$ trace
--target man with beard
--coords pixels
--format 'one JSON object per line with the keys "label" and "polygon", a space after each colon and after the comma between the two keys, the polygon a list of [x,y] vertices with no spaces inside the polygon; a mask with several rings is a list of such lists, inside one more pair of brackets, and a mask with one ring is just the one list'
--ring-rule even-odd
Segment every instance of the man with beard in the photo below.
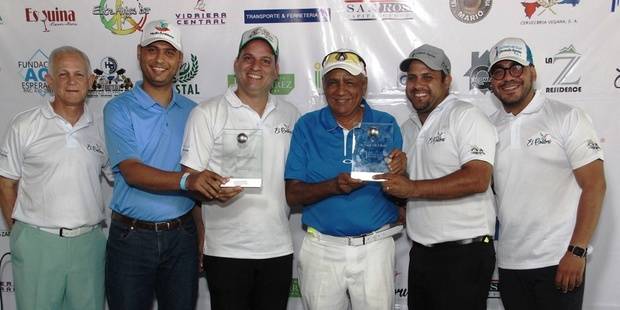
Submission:
{"label": "man with beard", "polygon": [[247,188],[242,192],[240,187],[222,188],[221,197],[235,198],[229,202],[218,200],[205,202],[202,206],[205,224],[204,264],[210,295],[211,309],[246,310],[286,310],[292,276],[293,246],[288,220],[289,210],[284,193],[284,164],[289,147],[291,130],[300,114],[293,105],[269,93],[279,75],[279,45],[278,38],[262,26],[243,32],[234,66],[237,85],[228,89],[223,96],[203,102],[190,115],[184,140],[181,163],[190,172],[207,169],[219,172],[244,161],[240,149],[229,145],[237,146],[239,134],[251,139],[250,131],[260,132],[262,147],[259,155],[262,174],[262,188]]}
{"label": "man with beard", "polygon": [[521,38],[505,38],[497,43],[490,51],[490,62],[491,90],[503,105],[491,118],[499,134],[494,181],[498,204],[499,235],[498,248],[499,286],[503,304],[507,310],[532,309],[581,309],[584,289],[584,276],[588,246],[598,222],[606,187],[603,163],[603,153],[590,118],[582,110],[548,98],[540,91],[535,90],[534,85],[537,76],[531,50]]}
{"label": "man with beard", "polygon": [[492,238],[495,224],[494,198],[490,186],[497,138],[495,129],[484,114],[476,107],[448,93],[451,81],[449,60],[442,49],[426,44],[413,50],[407,59],[401,61],[400,70],[407,73],[406,95],[415,110],[403,125],[404,146],[409,162],[409,177],[389,174],[379,177],[387,179],[383,184],[384,192],[407,200],[407,232],[413,243],[410,253],[408,305],[410,309],[486,309],[486,300],[495,261],[495,255]]}
{"label": "man with beard", "polygon": [[115,174],[115,184],[111,203],[112,215],[107,247],[106,266],[106,292],[110,309],[150,309],[155,295],[160,309],[194,309],[197,297],[199,266],[199,255],[198,248],[201,244],[202,224],[198,208],[192,212],[195,202],[182,191],[193,190],[208,199],[219,197],[220,186],[226,179],[208,171],[192,173],[181,172],[180,153],[186,120],[195,103],[173,91],[173,80],[182,62],[183,57],[180,30],[164,20],[157,20],[149,23],[144,27],[137,53],[143,78],[134,88],[111,100],[104,108],[104,118],[106,141],[110,153],[111,165]]}

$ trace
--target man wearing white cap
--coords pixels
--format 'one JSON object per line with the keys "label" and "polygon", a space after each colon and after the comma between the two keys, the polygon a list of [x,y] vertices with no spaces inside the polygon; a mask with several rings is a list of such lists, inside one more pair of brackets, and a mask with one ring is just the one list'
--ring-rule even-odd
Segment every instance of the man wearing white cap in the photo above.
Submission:
{"label": "man wearing white cap", "polygon": [[402,126],[404,138],[404,146],[409,162],[409,177],[397,175],[387,175],[383,187],[386,192],[394,196],[407,199],[407,232],[413,243],[410,253],[408,303],[410,309],[486,309],[486,301],[495,262],[495,255],[492,237],[495,224],[494,198],[490,187],[497,137],[495,129],[484,114],[476,107],[449,94],[451,68],[449,59],[441,49],[425,44],[413,50],[407,58],[400,63],[400,70],[407,73],[406,95],[415,110]]}
{"label": "man wearing white cap", "polygon": [[64,46],[52,51],[49,58],[49,71],[45,78],[53,96],[49,103],[21,112],[13,119],[0,148],[0,205],[9,229],[13,277],[15,284],[15,299],[17,308],[26,310],[45,309],[104,309],[105,237],[101,225],[104,220],[104,207],[100,181],[101,170],[108,162],[103,139],[103,133],[85,101],[94,79],[87,56],[76,47]]}
{"label": "man wearing white cap", "polygon": [[104,121],[107,147],[110,151],[111,165],[115,174],[114,192],[110,206],[112,213],[107,249],[106,270],[106,291],[110,309],[150,309],[155,296],[158,301],[159,309],[195,309],[199,269],[198,236],[202,230],[202,221],[195,222],[193,217],[199,218],[200,209],[196,208],[193,215],[194,200],[181,191],[194,190],[206,198],[218,197],[219,187],[225,180],[219,176],[208,171],[197,173],[181,172],[180,153],[186,120],[196,103],[172,91],[173,80],[183,59],[181,35],[177,27],[161,19],[149,23],[143,28],[140,44],[137,48],[137,54],[144,79],[131,90],[111,100],[104,108]]}
{"label": "man wearing white cap", "polygon": [[372,109],[364,98],[367,87],[366,63],[358,54],[349,50],[338,50],[326,55],[322,63],[323,87],[327,104],[325,108],[303,115],[295,126],[285,169],[286,197],[289,205],[303,205],[302,221],[307,231],[299,255],[299,271],[301,295],[305,309],[324,309],[347,310],[350,302],[354,310],[373,309],[389,309],[393,308],[394,288],[394,257],[395,245],[392,237],[402,231],[402,225],[391,226],[397,221],[398,213],[397,206],[382,190],[378,182],[365,182],[351,177],[354,134],[366,123],[392,124],[391,140],[393,144],[387,159],[390,171],[394,173],[404,173],[406,164],[405,154],[401,151],[402,139],[399,128],[394,118],[386,113]]}
{"label": "man wearing white cap", "polygon": [[259,131],[262,138],[261,163],[262,169],[262,186],[258,188],[247,188],[242,191],[241,187],[223,188],[222,193],[234,199],[229,202],[215,201],[204,202],[202,207],[205,226],[204,263],[210,296],[211,309],[244,310],[286,310],[292,276],[293,246],[288,219],[290,211],[284,196],[284,164],[288,151],[292,129],[299,116],[298,110],[291,104],[269,93],[279,73],[279,44],[276,36],[263,27],[257,27],[243,32],[234,64],[237,85],[228,89],[224,95],[201,103],[190,115],[184,139],[181,164],[190,171],[200,171],[206,169],[221,172],[237,160],[231,152],[239,151],[234,148],[229,149],[225,139],[230,138],[237,142],[237,135],[230,136],[224,132],[240,132]]}
{"label": "man wearing white cap", "polygon": [[501,299],[506,309],[581,309],[584,287],[584,274],[586,258],[590,251],[589,243],[598,221],[606,188],[603,163],[603,155],[596,132],[590,119],[582,110],[548,98],[541,92],[534,89],[536,74],[531,49],[521,38],[505,38],[490,49],[490,62],[491,90],[503,105],[491,118],[497,128],[499,136],[494,181],[498,204],[499,235],[498,246],[498,261]]}

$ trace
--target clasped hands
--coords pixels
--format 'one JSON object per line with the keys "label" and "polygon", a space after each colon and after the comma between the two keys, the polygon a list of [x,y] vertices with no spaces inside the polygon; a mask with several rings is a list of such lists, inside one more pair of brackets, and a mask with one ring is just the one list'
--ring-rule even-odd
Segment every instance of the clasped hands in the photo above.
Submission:
{"label": "clasped hands", "polygon": [[243,188],[238,186],[234,187],[223,187],[221,186],[228,182],[230,178],[221,176],[214,172],[208,170],[204,170],[201,172],[195,172],[190,174],[187,179],[187,189],[201,194],[207,200],[211,200],[215,199],[221,202],[225,202],[231,199],[243,191]]}

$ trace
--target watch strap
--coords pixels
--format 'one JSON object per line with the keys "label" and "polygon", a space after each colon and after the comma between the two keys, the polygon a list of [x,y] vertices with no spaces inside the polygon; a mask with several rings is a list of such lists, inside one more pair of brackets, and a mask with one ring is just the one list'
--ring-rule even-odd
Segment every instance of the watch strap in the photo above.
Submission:
{"label": "watch strap", "polygon": [[581,257],[585,257],[587,254],[587,249],[577,246],[573,245],[569,245],[568,248],[568,252],[569,252],[576,256]]}

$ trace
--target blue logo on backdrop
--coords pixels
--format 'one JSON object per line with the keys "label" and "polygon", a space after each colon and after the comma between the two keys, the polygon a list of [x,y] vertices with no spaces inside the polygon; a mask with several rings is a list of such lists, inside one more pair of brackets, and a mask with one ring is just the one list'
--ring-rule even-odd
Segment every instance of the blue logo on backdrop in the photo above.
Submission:
{"label": "blue logo on backdrop", "polygon": [[302,9],[279,9],[257,10],[244,10],[245,24],[270,23],[295,23],[318,22],[329,22],[331,14],[330,9],[326,8],[306,8]]}
{"label": "blue logo on backdrop", "polygon": [[37,49],[33,55],[27,60],[18,60],[17,65],[22,78],[21,85],[24,93],[31,93],[38,94],[42,96],[46,95],[48,91],[47,84],[45,80],[45,76],[48,72],[48,57],[41,49]]}

